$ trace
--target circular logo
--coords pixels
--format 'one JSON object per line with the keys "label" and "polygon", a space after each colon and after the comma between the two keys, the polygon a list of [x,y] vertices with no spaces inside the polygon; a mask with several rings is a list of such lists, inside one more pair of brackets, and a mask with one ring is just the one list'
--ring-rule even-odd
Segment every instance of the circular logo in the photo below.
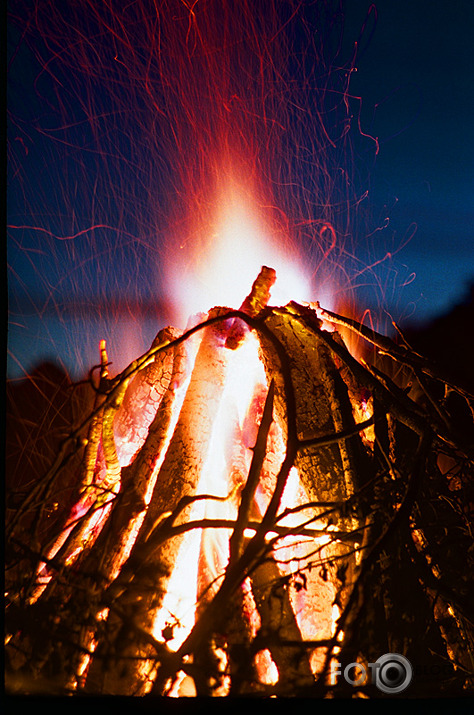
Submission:
{"label": "circular logo", "polygon": [[377,659],[375,673],[376,671],[375,683],[378,689],[387,694],[398,694],[407,688],[412,680],[413,670],[411,665],[407,658],[402,655],[395,653],[387,653]]}

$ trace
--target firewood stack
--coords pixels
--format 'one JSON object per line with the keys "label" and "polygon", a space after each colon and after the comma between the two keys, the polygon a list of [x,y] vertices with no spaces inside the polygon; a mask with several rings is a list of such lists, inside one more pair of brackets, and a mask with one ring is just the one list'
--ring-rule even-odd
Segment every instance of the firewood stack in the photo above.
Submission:
{"label": "firewood stack", "polygon": [[[270,291],[277,275],[264,266],[239,311],[217,307],[194,321],[184,333],[171,328],[160,332],[150,349],[114,379],[109,376],[105,344],[101,345],[100,379],[93,409],[66,437],[51,468],[17,508],[7,513],[7,687],[11,693],[114,695],[268,695],[330,697],[350,694],[351,685],[330,681],[332,661],[370,663],[386,652],[404,653],[416,665],[445,667],[445,692],[473,686],[473,589],[465,570],[444,559],[443,546],[453,534],[471,567],[474,557],[471,524],[473,443],[459,438],[447,400],[450,394],[472,408],[472,397],[417,354],[351,320],[321,309],[318,304],[269,307]],[[236,421],[224,452],[225,494],[201,491],[233,356],[238,360],[240,347],[251,337],[257,338],[267,384],[257,384],[243,424]],[[28,543],[28,525],[40,522],[63,479],[72,454],[83,451],[80,498],[56,541]],[[197,576],[184,579],[184,590],[196,594],[194,623],[177,645],[172,645],[177,622],[172,617],[159,633],[155,627],[186,545],[196,539]],[[342,324],[377,348],[372,361],[355,360],[334,327]],[[377,698],[378,690],[368,682],[364,694]]]}

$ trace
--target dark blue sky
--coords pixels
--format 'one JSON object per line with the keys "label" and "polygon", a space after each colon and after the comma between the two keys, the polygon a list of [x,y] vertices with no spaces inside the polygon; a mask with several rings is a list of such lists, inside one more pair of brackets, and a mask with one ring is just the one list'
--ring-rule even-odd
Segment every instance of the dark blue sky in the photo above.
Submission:
{"label": "dark blue sky", "polygon": [[[51,4],[49,17],[44,3],[27,0],[11,0],[9,36],[9,226],[9,288],[10,294],[9,373],[19,377],[44,359],[57,359],[74,377],[84,373],[96,360],[98,339],[107,337],[118,370],[148,346],[157,330],[167,322],[167,297],[161,291],[160,231],[182,195],[167,138],[175,131],[170,117],[160,120],[146,101],[148,87],[127,65],[129,87],[112,40],[102,33],[86,2]],[[358,303],[378,311],[389,310],[398,322],[427,322],[461,300],[474,276],[474,134],[472,130],[474,111],[472,36],[474,29],[474,4],[466,0],[378,0],[374,12],[366,0],[345,2],[343,42],[336,53],[332,35],[326,42],[336,77],[349,67],[355,41],[360,40],[348,91],[350,153],[344,143],[343,161],[353,174],[354,191],[364,197],[353,211],[354,259],[347,264]],[[312,186],[315,163],[304,170],[299,163],[301,185]],[[310,52],[306,57],[305,78],[312,76]],[[79,65],[85,58],[89,63],[87,76],[82,76]],[[69,26],[72,46],[63,43]],[[375,142],[364,135],[376,138],[380,149],[375,157]],[[299,55],[289,66],[297,68]]]}
{"label": "dark blue sky", "polygon": [[378,25],[366,54],[359,57],[358,72],[352,84],[353,92],[360,92],[364,99],[362,115],[364,128],[379,137],[380,150],[372,177],[372,200],[377,207],[387,205],[392,229],[402,236],[412,221],[417,225],[416,233],[400,254],[400,259],[417,275],[404,297],[413,301],[413,319],[423,321],[447,309],[465,294],[466,284],[474,278],[474,152],[473,115],[474,109],[472,35],[474,28],[474,5],[465,0],[451,2],[416,0],[412,2],[385,0],[377,3]]}

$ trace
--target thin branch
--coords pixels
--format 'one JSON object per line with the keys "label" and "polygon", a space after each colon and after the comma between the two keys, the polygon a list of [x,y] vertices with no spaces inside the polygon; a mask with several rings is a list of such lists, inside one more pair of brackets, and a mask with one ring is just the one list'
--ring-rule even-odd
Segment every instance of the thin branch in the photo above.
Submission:
{"label": "thin branch", "polygon": [[380,415],[377,419],[373,416],[359,423],[357,423],[355,427],[342,430],[331,435],[315,436],[314,437],[306,436],[298,440],[298,450],[311,446],[326,446],[351,437],[361,432],[375,424],[376,421],[380,421],[385,418],[387,413]]}
{"label": "thin branch", "polygon": [[252,459],[246,483],[242,491],[238,514],[233,533],[230,540],[230,564],[241,554],[244,530],[249,520],[252,504],[259,480],[262,467],[266,454],[267,441],[270,428],[273,418],[274,381],[272,379],[266,398],[261,421],[258,431]]}

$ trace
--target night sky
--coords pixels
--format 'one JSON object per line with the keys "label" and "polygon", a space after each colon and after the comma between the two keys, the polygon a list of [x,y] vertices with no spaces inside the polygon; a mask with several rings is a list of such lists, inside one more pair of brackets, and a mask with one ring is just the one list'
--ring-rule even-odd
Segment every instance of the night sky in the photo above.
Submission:
{"label": "night sky", "polygon": [[[9,376],[22,377],[44,360],[54,360],[76,379],[96,363],[99,338],[106,337],[116,370],[148,348],[157,330],[173,319],[172,298],[164,286],[169,263],[162,258],[170,230],[188,235],[179,209],[186,203],[184,175],[192,179],[192,199],[200,206],[197,195],[206,146],[197,158],[192,157],[194,124],[190,121],[188,134],[177,126],[192,105],[180,107],[174,86],[160,87],[160,58],[136,42],[126,53],[107,14],[98,19],[90,8],[102,8],[103,3],[13,0],[9,3],[8,268],[9,304]],[[303,2],[304,33],[289,10],[298,3],[280,3],[283,27],[294,46],[294,56],[288,59],[285,80],[274,104],[275,123],[289,122],[279,147],[286,151],[274,198],[297,227],[299,212],[319,227],[318,211],[330,181],[320,182],[321,166],[350,178],[350,191],[339,184],[327,200],[338,235],[346,235],[344,246],[333,259],[344,263],[344,277],[361,314],[368,307],[381,328],[388,312],[401,326],[426,323],[463,301],[474,278],[474,135],[472,129],[474,110],[472,42],[474,5],[468,0],[379,0],[374,2],[355,0],[342,4],[344,24],[336,2],[326,4],[334,9],[320,17],[320,35],[310,23],[313,3]],[[328,126],[338,138],[316,161],[317,142],[311,130],[313,100],[309,97],[324,81],[326,95],[319,100]],[[221,116],[236,112],[253,90],[250,59],[236,71],[234,92],[228,89],[233,106],[226,104]],[[256,119],[248,130],[254,132],[255,156],[270,176],[263,153],[273,151]],[[183,3],[166,1],[172,22],[181,23],[186,41],[191,37]],[[213,123],[211,88],[196,113],[210,133]],[[309,231],[294,236],[309,264],[318,257],[309,244]],[[133,39],[134,28],[125,17],[135,3],[116,2],[117,14]],[[304,49],[310,36],[313,49],[324,47],[325,67],[314,70],[314,53]],[[168,59],[174,81],[179,76],[179,36]],[[196,75],[180,78],[189,97],[200,78]],[[341,90],[358,42],[348,92],[343,98]],[[157,24],[150,23],[146,38],[157,38]],[[245,116],[254,118],[256,105],[248,102]],[[311,204],[304,196],[310,189],[320,197]],[[323,278],[315,272],[315,300]],[[347,136],[336,130],[349,117]],[[298,126],[295,139],[291,135],[292,121]],[[262,9],[263,2],[244,5]]]}
{"label": "night sky", "polygon": [[[412,2],[386,0],[375,4],[378,9],[378,25],[367,52],[359,59],[358,70],[351,88],[363,97],[363,127],[380,138],[380,150],[372,177],[372,200],[375,206],[387,206],[392,228],[400,236],[410,232],[409,223],[416,223],[416,233],[400,254],[400,260],[416,274],[416,279],[405,292],[406,314],[420,323],[445,311],[463,297],[474,276],[474,143],[472,119],[474,109],[472,39],[474,24],[474,5],[462,0],[451,2],[416,0]],[[349,3],[351,9],[363,3]]]}

